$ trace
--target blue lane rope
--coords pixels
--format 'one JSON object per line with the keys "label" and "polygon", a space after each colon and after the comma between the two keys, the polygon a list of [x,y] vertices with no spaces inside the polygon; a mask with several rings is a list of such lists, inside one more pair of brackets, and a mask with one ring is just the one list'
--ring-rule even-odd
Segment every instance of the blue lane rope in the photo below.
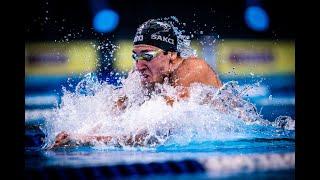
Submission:
{"label": "blue lane rope", "polygon": [[198,162],[194,160],[184,160],[180,161],[153,162],[146,164],[138,163],[127,165],[102,166],[98,167],[73,168],[69,167],[50,167],[34,169],[26,169],[26,174],[29,178],[33,179],[33,177],[43,177],[39,179],[47,177],[51,179],[64,179],[99,178],[97,179],[110,177],[115,178],[119,177],[140,176],[152,175],[167,174],[175,174],[192,173],[196,173],[205,172],[205,168]]}

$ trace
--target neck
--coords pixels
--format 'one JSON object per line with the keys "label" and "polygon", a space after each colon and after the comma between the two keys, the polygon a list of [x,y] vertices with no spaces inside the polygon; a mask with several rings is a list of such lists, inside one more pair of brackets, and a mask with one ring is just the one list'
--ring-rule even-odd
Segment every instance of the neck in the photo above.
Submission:
{"label": "neck", "polygon": [[180,57],[176,57],[178,58],[173,61],[169,71],[168,78],[170,79],[168,79],[170,84],[174,86],[175,82],[175,78],[177,77],[174,76],[175,72],[183,62],[184,60]]}

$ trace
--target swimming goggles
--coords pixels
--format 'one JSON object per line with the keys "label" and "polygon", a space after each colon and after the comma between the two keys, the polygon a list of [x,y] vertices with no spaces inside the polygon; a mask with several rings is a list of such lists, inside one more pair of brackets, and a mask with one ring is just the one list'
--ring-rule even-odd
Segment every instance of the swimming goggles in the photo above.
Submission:
{"label": "swimming goggles", "polygon": [[164,51],[160,49],[159,50],[151,51],[146,52],[137,54],[138,53],[133,53],[132,56],[133,60],[137,61],[139,60],[143,60],[150,61],[157,56],[162,52]]}

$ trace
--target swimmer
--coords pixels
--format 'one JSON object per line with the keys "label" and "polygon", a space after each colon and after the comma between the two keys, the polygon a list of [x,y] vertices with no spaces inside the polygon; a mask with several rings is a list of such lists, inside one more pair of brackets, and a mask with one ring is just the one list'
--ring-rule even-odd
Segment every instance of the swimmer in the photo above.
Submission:
{"label": "swimmer", "polygon": [[[151,19],[142,24],[137,30],[133,43],[132,57],[135,62],[135,66],[134,70],[139,72],[141,75],[141,83],[148,91],[153,91],[156,83],[163,84],[166,80],[172,87],[180,87],[180,91],[178,93],[178,99],[185,99],[189,97],[189,88],[192,83],[200,83],[218,88],[222,87],[222,84],[216,72],[208,65],[204,59],[193,57],[189,57],[185,58],[181,57],[178,48],[178,38],[171,24],[158,20]],[[89,144],[93,141],[99,141],[107,144],[114,140],[125,139],[124,144],[129,145],[143,145],[148,132],[145,130],[141,130],[136,135],[117,137],[106,136],[72,135],[66,132],[62,132],[57,135],[54,145],[51,147],[59,147],[64,145],[79,144]],[[119,98],[115,105],[118,110],[122,110],[126,108],[126,101],[129,99],[126,96]],[[168,96],[164,96],[167,104],[172,106],[174,102],[174,98]]]}
{"label": "swimmer", "polygon": [[[142,24],[138,29],[134,39],[134,44],[132,53],[132,57],[135,62],[135,70],[141,74],[141,82],[148,90],[153,91],[156,83],[163,84],[166,80],[172,87],[180,87],[180,91],[177,98],[184,99],[189,97],[189,92],[188,87],[194,83],[200,83],[212,86],[216,88],[221,88],[222,84],[217,74],[204,59],[193,57],[189,57],[185,58],[181,57],[178,48],[178,38],[173,29],[173,26],[168,23],[152,19]],[[127,97],[121,97],[117,103],[118,109],[124,109]],[[173,105],[173,98],[166,96],[165,98],[168,104]]]}

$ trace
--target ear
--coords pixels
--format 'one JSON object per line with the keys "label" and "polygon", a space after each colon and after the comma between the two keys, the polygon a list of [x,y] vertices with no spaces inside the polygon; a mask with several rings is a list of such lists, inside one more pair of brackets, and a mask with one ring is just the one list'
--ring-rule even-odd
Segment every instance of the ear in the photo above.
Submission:
{"label": "ear", "polygon": [[177,59],[177,53],[173,52],[170,52],[168,53],[170,58],[170,62],[175,61],[173,60]]}

